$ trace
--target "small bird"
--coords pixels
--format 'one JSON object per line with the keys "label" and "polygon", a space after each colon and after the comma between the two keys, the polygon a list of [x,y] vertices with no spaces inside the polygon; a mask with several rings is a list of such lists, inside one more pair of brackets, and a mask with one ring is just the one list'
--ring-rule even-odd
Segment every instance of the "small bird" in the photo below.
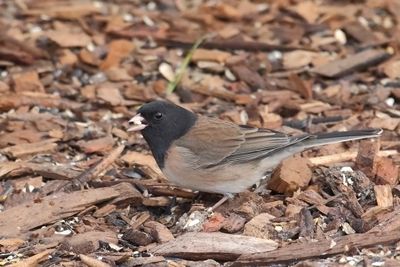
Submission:
{"label": "small bird", "polygon": [[382,131],[381,129],[370,129],[318,134],[306,134],[295,136],[291,136],[275,130],[238,125],[224,120],[199,115],[172,103],[165,101],[154,101],[141,106],[136,114],[129,122],[132,126],[127,131],[140,131],[148,144],[158,165],[166,177],[174,184],[186,188],[198,191],[224,194],[224,201],[233,194],[244,191],[262,179],[267,172],[278,165],[285,158],[309,148],[322,145],[361,139],[379,137]]}

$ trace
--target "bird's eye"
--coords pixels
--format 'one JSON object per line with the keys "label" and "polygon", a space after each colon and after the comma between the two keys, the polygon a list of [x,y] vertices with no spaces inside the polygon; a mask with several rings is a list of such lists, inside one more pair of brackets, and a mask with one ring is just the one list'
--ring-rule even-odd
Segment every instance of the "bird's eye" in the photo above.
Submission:
{"label": "bird's eye", "polygon": [[160,112],[158,112],[154,114],[154,118],[157,120],[160,120],[163,116],[164,115]]}

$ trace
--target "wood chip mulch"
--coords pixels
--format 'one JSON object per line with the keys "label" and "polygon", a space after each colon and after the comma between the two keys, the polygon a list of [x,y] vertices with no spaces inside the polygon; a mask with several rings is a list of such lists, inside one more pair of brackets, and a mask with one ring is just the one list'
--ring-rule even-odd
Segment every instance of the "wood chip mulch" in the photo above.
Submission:
{"label": "wood chip mulch", "polygon": [[[0,265],[19,266],[368,266],[400,266],[400,195],[399,172],[400,154],[400,1],[354,0],[321,0],[235,1],[221,0],[165,1],[18,0],[0,2]],[[205,210],[219,200],[219,195],[194,192],[173,186],[162,175],[140,134],[127,134],[128,121],[142,103],[161,98],[167,99],[199,113],[218,117],[237,123],[280,130],[291,134],[339,131],[371,127],[384,129],[381,139],[324,146],[287,159],[271,174],[248,192],[241,193],[211,214]],[[178,86],[172,93],[167,90],[194,44],[202,38],[206,38],[194,52]]]}

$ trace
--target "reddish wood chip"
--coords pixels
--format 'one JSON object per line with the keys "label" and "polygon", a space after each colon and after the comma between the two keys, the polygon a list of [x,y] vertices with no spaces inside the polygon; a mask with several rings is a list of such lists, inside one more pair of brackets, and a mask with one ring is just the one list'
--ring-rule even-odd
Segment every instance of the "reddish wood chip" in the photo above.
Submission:
{"label": "reddish wood chip", "polygon": [[38,92],[45,93],[44,88],[42,84],[36,71],[26,71],[28,72],[19,73],[12,76],[13,81],[14,85],[14,91],[18,93],[24,91]]}
{"label": "reddish wood chip", "polygon": [[308,185],[310,181],[312,176],[312,172],[309,167],[311,164],[309,160],[305,158],[298,156],[294,156],[283,161],[280,165],[274,172],[270,180],[267,185],[268,188],[275,191],[280,193],[284,193],[288,194],[293,192],[300,188],[303,188]]}

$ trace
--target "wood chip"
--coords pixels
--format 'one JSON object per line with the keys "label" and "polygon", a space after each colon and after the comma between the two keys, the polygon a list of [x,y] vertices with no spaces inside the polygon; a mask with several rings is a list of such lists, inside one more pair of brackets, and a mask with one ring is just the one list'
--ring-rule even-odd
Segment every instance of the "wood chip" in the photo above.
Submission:
{"label": "wood chip", "polygon": [[14,86],[13,87],[15,92],[19,93],[24,91],[39,92],[44,93],[45,91],[43,85],[39,79],[38,73],[35,71],[29,71],[21,73],[15,74],[12,77],[13,82]]}
{"label": "wood chip", "polygon": [[135,245],[140,246],[146,246],[154,242],[154,238],[148,233],[141,231],[133,229],[130,229],[124,233],[122,237],[122,239],[130,242]]}
{"label": "wood chip", "polygon": [[202,227],[204,232],[216,232],[220,230],[223,226],[224,224],[225,218],[222,214],[218,212],[214,212],[212,216],[209,218],[208,218],[206,222],[204,222]]}
{"label": "wood chip", "polygon": [[82,262],[88,266],[91,267],[110,267],[112,266],[104,262],[94,258],[87,256],[83,254],[80,254],[79,256]]}
{"label": "wood chip", "polygon": [[160,197],[151,197],[143,198],[143,202],[141,203],[145,206],[154,207],[162,207],[169,206],[172,204],[172,200],[168,197],[158,196]]}
{"label": "wood chip", "polygon": [[56,149],[58,144],[54,142],[58,140],[53,138],[54,139],[49,139],[47,140],[34,143],[24,144],[17,145],[8,147],[0,150],[1,153],[9,154],[10,156],[15,157],[20,157],[26,155],[33,154],[37,154],[45,152],[50,152]]}
{"label": "wood chip", "polygon": [[391,185],[393,186],[397,184],[399,180],[399,166],[395,164],[393,160],[389,158],[378,158],[376,161],[376,174],[375,183],[384,185],[386,184]]}
{"label": "wood chip", "polygon": [[375,43],[379,41],[379,38],[369,29],[363,26],[360,22],[356,21],[351,21],[344,26],[344,31],[359,42],[363,44]]}
{"label": "wood chip", "polygon": [[100,69],[104,70],[109,69],[109,68],[118,66],[123,58],[127,57],[130,53],[132,53],[135,48],[135,46],[132,42],[125,40],[113,40],[108,46],[108,52],[107,56],[104,60],[100,65]]}
{"label": "wood chip", "polygon": [[226,218],[225,219],[222,228],[225,231],[229,233],[234,233],[238,232],[244,227],[246,220],[246,219],[239,215],[235,213],[230,213],[228,217]]}
{"label": "wood chip", "polygon": [[64,30],[55,30],[46,32],[45,35],[47,37],[56,43],[61,47],[65,48],[80,47],[84,47],[88,46],[91,42],[91,38],[89,36],[82,32],[73,32],[66,30],[62,29]]}
{"label": "wood chip", "polygon": [[62,242],[61,247],[64,250],[70,251],[74,253],[81,253],[88,254],[93,252],[99,249],[100,245],[100,241],[116,244],[118,243],[118,239],[115,233],[108,231],[109,232],[95,231],[88,231],[90,232],[80,233],[69,237]]}
{"label": "wood chip", "polygon": [[376,175],[376,164],[375,164],[378,154],[379,149],[380,151],[380,142],[377,140],[361,140],[360,143],[358,152],[356,160],[356,166],[362,171],[371,179]]}
{"label": "wood chip", "polygon": [[256,216],[250,220],[250,221],[245,224],[243,234],[247,236],[252,236],[258,238],[265,239],[269,239],[273,237],[272,232],[274,231],[274,227],[268,222],[272,221],[270,220],[275,218],[276,217],[268,213],[261,213]]}
{"label": "wood chip", "polygon": [[212,259],[224,261],[231,261],[237,258],[241,255],[245,255],[258,252],[266,252],[274,250],[277,248],[278,244],[272,240],[262,239],[240,235],[233,235],[215,232],[216,233],[187,233],[180,236],[176,239],[151,249],[151,252],[157,255],[168,257],[177,257],[192,260],[201,260]]}
{"label": "wood chip", "polygon": [[145,154],[134,151],[128,151],[126,154],[121,157],[121,161],[122,160],[131,165],[134,164],[142,165],[144,166],[148,166],[159,175],[162,175],[162,173],[154,159],[154,157],[150,155],[145,155]]}
{"label": "wood chip", "polygon": [[309,167],[311,163],[307,159],[298,156],[294,156],[287,159],[283,161],[274,172],[271,178],[268,182],[267,187],[270,189],[280,193],[284,193],[289,194],[295,191],[300,188],[303,188],[308,185],[310,181],[312,176],[312,172]]}
{"label": "wood chip", "polygon": [[148,221],[143,224],[145,228],[146,228],[150,229],[150,233],[156,241],[160,243],[164,243],[175,239],[171,232],[167,227],[160,223],[155,221]]}
{"label": "wood chip", "polygon": [[28,258],[16,263],[9,265],[11,267],[22,267],[33,266],[37,266],[42,262],[48,259],[50,254],[55,250],[53,249],[48,249]]}
{"label": "wood chip", "polygon": [[119,196],[120,192],[114,187],[104,188],[86,190],[75,192],[69,194],[61,192],[47,196],[36,202],[28,204],[24,203],[3,211],[0,215],[0,232],[9,237],[15,237],[37,227],[54,222],[60,219],[69,217],[83,210],[87,207],[97,203],[112,199]]}
{"label": "wood chip", "polygon": [[390,185],[377,185],[375,186],[374,187],[375,195],[377,200],[378,206],[384,208],[392,207],[393,205],[393,200],[392,189]]}
{"label": "wood chip", "polygon": [[221,63],[225,63],[228,58],[232,56],[230,53],[218,50],[197,49],[196,49],[193,54],[191,59],[193,62],[204,61],[215,61]]}
{"label": "wood chip", "polygon": [[82,140],[77,143],[85,153],[89,153],[102,152],[104,153],[112,149],[112,148],[114,144],[114,139],[110,136],[100,138],[96,139],[87,141]]}
{"label": "wood chip", "polygon": [[239,79],[243,81],[247,84],[254,90],[261,89],[265,88],[265,82],[263,78],[255,71],[251,70],[250,68],[245,65],[241,64],[236,65],[230,67],[230,68],[234,75]]}
{"label": "wood chip", "polygon": [[382,50],[366,50],[347,57],[343,59],[339,59],[328,63],[328,64],[317,67],[312,70],[316,73],[326,77],[335,78],[349,74],[352,72],[362,70],[369,67],[374,66],[382,62],[390,57],[390,56],[386,51]]}

